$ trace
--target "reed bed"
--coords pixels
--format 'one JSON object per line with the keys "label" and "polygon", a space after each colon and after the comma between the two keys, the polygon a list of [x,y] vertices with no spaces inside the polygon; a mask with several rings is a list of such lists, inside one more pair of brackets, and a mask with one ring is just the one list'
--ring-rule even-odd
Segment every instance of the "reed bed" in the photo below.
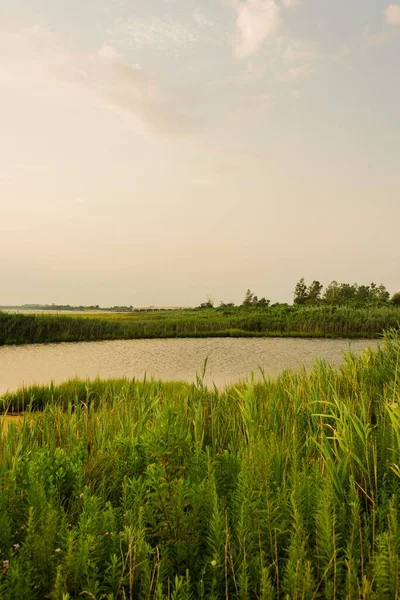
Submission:
{"label": "reed bed", "polygon": [[205,387],[200,376],[195,383],[122,380],[84,382],[74,380],[63,385],[25,389],[2,397],[0,423],[11,410],[24,415],[14,424],[9,420],[0,437],[0,597],[5,600],[135,599],[288,600],[379,599],[392,600],[400,597],[400,335],[392,330],[375,353],[369,350],[358,357],[349,352],[339,370],[320,360],[311,372],[283,372],[276,380],[250,381],[221,390]]}
{"label": "reed bed", "polygon": [[329,306],[279,306],[262,308],[240,308],[164,311],[104,315],[31,315],[0,313],[0,345],[13,344],[147,338],[192,337],[245,337],[263,336],[286,337],[319,337],[370,338],[379,337],[385,329],[398,327],[400,322],[400,306],[367,306],[363,307]]}

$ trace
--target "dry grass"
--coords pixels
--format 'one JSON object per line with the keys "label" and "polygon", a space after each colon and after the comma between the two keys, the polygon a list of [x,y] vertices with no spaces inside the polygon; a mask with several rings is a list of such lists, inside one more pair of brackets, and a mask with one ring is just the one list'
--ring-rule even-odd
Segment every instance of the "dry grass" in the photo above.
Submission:
{"label": "dry grass", "polygon": [[25,418],[30,424],[33,419],[32,415],[26,416],[22,414],[6,414],[4,415],[0,415],[0,432],[7,433],[8,429],[9,429],[10,425],[16,425],[21,426]]}

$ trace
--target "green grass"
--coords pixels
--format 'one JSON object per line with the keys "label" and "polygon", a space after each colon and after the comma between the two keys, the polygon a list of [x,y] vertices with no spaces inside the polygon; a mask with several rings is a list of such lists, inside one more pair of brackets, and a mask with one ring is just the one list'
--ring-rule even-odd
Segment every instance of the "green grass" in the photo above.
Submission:
{"label": "green grass", "polygon": [[358,357],[349,353],[339,370],[319,361],[311,372],[283,373],[275,380],[244,383],[221,391],[205,387],[200,378],[196,383],[120,380],[86,382],[74,380],[58,386],[28,388],[2,397],[1,413],[25,411],[15,424],[0,416],[0,552],[0,598],[5,600],[26,599],[189,599],[275,600],[361,599],[392,600],[400,597],[400,334],[393,332],[386,334],[386,343],[373,353],[370,349]]}
{"label": "green grass", "polygon": [[392,306],[372,306],[360,308],[354,307],[307,306],[303,307],[282,305],[260,309],[245,309],[241,308],[165,311],[143,313],[87,315],[29,315],[0,313],[0,345],[32,343],[86,341],[117,339],[189,337],[253,337],[257,336],[282,337],[321,337],[370,338],[379,337],[385,329],[397,327],[400,322],[400,307]]}

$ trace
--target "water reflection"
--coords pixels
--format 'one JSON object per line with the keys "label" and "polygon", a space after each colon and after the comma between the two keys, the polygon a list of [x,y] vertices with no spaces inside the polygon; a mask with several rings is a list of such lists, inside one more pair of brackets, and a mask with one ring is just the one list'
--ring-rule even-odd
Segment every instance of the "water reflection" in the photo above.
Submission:
{"label": "water reflection", "polygon": [[286,368],[297,369],[302,363],[309,369],[318,357],[336,365],[342,362],[342,352],[348,349],[359,352],[368,347],[376,347],[377,342],[369,340],[328,340],[324,339],[260,338],[213,338],[209,339],[168,339],[90,342],[0,347],[0,393],[34,383],[60,382],[75,376],[83,378],[105,378],[125,376],[143,378],[144,374],[165,380],[174,379],[194,381],[197,373],[201,373],[206,357],[208,360],[205,381],[220,386],[248,377],[252,370],[259,378],[261,366],[267,376],[274,375]]}

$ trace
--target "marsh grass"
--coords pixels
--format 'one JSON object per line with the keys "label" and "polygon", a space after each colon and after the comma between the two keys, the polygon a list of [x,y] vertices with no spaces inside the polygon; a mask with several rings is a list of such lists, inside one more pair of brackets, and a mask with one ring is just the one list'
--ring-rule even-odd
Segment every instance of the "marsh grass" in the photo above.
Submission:
{"label": "marsh grass", "polygon": [[276,379],[244,383],[221,390],[206,388],[200,375],[196,383],[120,380],[85,382],[74,380],[58,386],[28,388],[2,397],[1,413],[23,411],[18,423],[10,422],[0,436],[0,597],[9,600],[19,598],[64,600],[82,598],[103,599],[262,599],[266,600],[369,599],[391,600],[400,596],[400,372],[400,338],[392,331],[378,350],[358,356],[348,353],[339,370],[320,360],[311,372],[283,373]]}
{"label": "marsh grass", "polygon": [[31,315],[0,313],[0,345],[9,344],[83,341],[121,339],[192,337],[319,337],[370,338],[379,337],[385,329],[398,327],[400,320],[400,307],[392,306],[340,307],[322,306],[277,306],[264,308],[242,308],[164,311],[143,313],[84,315]]}

